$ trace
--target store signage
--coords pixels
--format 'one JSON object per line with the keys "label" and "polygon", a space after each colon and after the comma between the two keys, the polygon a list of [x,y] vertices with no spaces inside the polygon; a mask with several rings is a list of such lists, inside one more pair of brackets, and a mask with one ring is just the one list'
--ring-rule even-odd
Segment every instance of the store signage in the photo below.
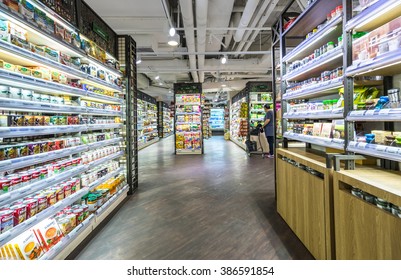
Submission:
{"label": "store signage", "polygon": [[109,35],[98,25],[94,22],[93,21],[93,25],[92,27],[94,32],[100,36],[100,37],[106,41],[109,41]]}

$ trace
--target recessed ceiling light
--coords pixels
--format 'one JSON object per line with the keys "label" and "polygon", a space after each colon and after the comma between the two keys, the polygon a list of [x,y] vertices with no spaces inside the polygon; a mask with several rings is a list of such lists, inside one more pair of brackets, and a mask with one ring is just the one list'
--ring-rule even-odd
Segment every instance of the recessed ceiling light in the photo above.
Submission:
{"label": "recessed ceiling light", "polygon": [[173,35],[175,36],[169,36],[168,39],[168,45],[172,46],[176,46],[180,44],[180,36],[177,34]]}
{"label": "recessed ceiling light", "polygon": [[169,31],[169,35],[172,36],[174,36],[176,32],[175,28],[173,27],[171,27]]}
{"label": "recessed ceiling light", "polygon": [[159,82],[160,87],[162,85],[164,84],[161,82]]}
{"label": "recessed ceiling light", "polygon": [[222,87],[226,87],[227,85],[226,84],[222,84]]}
{"label": "recessed ceiling light", "polygon": [[158,80],[160,79],[160,76],[158,75],[156,75],[155,79]]}
{"label": "recessed ceiling light", "polygon": [[221,59],[221,63],[224,64],[226,64],[228,59],[227,56],[228,55],[224,55]]}
{"label": "recessed ceiling light", "polygon": [[139,55],[137,55],[136,64],[140,64],[142,62],[141,55],[137,54]]}

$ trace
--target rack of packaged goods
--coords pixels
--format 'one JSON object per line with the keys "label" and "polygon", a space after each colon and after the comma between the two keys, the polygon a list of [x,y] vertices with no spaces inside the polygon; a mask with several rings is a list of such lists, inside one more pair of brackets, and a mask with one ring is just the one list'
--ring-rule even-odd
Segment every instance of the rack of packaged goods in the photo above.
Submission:
{"label": "rack of packaged goods", "polygon": [[272,88],[272,82],[247,82],[246,88],[248,92],[249,98],[249,123],[250,129],[255,128],[259,124],[263,124],[265,115],[264,106],[267,104],[272,107],[273,103]]}
{"label": "rack of packaged goods", "polygon": [[212,131],[224,131],[225,125],[225,109],[223,108],[212,108],[210,111],[211,113],[209,121],[210,126]]}
{"label": "rack of packaged goods", "polygon": [[[293,140],[335,149],[344,150],[345,130],[344,126],[343,69],[342,29],[343,23],[342,1],[331,1],[330,5],[323,7],[321,1],[314,1],[284,32],[283,37],[292,36],[292,29],[298,30],[297,22],[306,22],[308,28],[301,32],[301,36],[305,34],[305,39],[297,45],[283,57],[283,64],[282,83],[284,84],[285,92],[281,98],[281,103],[283,135],[286,140]],[[321,13],[317,18],[312,19],[308,17]],[[309,24],[319,22],[315,27]]]}
{"label": "rack of packaged goods", "polygon": [[167,103],[159,101],[157,104],[158,108],[158,122],[159,138],[165,138],[172,135],[171,124],[171,119],[170,115],[171,115],[170,109]]}
{"label": "rack of packaged goods", "polygon": [[140,150],[153,144],[159,141],[158,122],[158,118],[157,103],[156,99],[142,92],[138,92],[138,149]]}
{"label": "rack of packaged goods", "polygon": [[344,72],[343,24],[344,25],[343,0],[326,1],[325,0],[308,1],[307,7],[296,16],[289,10],[298,9],[295,1],[291,1],[274,27],[277,33],[273,39],[274,65],[274,104],[276,112],[276,119],[280,121],[280,130],[276,130],[276,140],[282,135],[282,145],[276,149],[276,183],[277,211],[316,259],[335,259],[334,236],[334,217],[332,189],[333,183],[331,166],[326,160],[327,154],[345,154],[347,127],[344,117],[348,111],[347,92],[343,82]]}
{"label": "rack of packaged goods", "polygon": [[247,93],[243,90],[233,97],[231,101],[231,106],[230,129],[230,140],[245,150],[246,149],[245,142],[247,140],[249,128],[248,125],[248,97]]}
{"label": "rack of packaged goods", "polygon": [[230,128],[230,109],[228,105],[227,104],[224,108],[224,130],[225,132],[229,132]]}
{"label": "rack of packaged goods", "polygon": [[203,93],[202,95],[202,109],[203,129],[203,138],[205,139],[209,139],[212,135],[212,128],[211,130],[210,122],[212,106],[211,100],[207,99]]}
{"label": "rack of packaged goods", "polygon": [[[345,26],[347,33],[353,34],[350,61],[345,73],[348,79],[354,82],[354,86],[349,89],[350,93],[354,95],[353,108],[347,115],[346,120],[354,127],[354,132],[346,148],[348,152],[372,158],[375,166],[368,168],[356,167],[352,170],[346,170],[336,169],[334,176],[334,206],[338,208],[335,214],[336,242],[336,253],[338,259],[399,259],[401,255],[401,243],[395,235],[401,228],[400,211],[401,207],[401,165],[401,96],[399,87],[401,80],[401,64],[399,59],[401,48],[401,1],[380,1],[347,2],[354,15]],[[376,239],[376,242],[368,250],[361,245]],[[362,85],[355,85],[362,82]]]}
{"label": "rack of packaged goods", "polygon": [[175,154],[179,155],[182,154],[203,154],[203,138],[202,133],[203,129],[202,110],[202,96],[201,98],[202,87],[200,83],[186,84],[174,84],[175,122]]}
{"label": "rack of packaged goods", "polygon": [[[55,20],[48,20],[46,10],[35,1],[3,1],[0,5],[0,25],[3,39],[0,43],[0,86],[1,90],[0,105],[2,112],[0,116],[0,174],[0,260],[51,259],[61,255],[67,256],[97,225],[100,217],[98,211],[103,205],[119,203],[112,197],[117,193],[124,197],[128,193],[122,190],[126,184],[126,168],[119,160],[125,155],[122,148],[123,136],[122,112],[124,100],[120,98],[122,73],[88,56],[78,45],[79,36],[70,26]],[[119,63],[114,59],[109,63],[114,66]],[[62,243],[66,246],[56,246]],[[86,59],[91,62],[85,64]]]}

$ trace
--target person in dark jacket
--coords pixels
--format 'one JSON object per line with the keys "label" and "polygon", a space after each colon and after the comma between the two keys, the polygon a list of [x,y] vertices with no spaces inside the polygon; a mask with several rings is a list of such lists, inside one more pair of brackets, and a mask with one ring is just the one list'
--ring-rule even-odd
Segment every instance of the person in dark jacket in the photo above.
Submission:
{"label": "person in dark jacket", "polygon": [[274,142],[274,119],[273,121],[274,116],[273,112],[271,109],[269,104],[265,104],[264,106],[265,114],[263,127],[269,146],[269,153],[268,157],[270,158],[274,158],[274,150],[273,146]]}

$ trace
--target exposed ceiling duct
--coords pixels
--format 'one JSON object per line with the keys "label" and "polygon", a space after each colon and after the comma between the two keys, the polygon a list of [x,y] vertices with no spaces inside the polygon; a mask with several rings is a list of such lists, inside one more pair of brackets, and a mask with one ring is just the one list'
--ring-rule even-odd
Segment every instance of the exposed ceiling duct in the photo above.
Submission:
{"label": "exposed ceiling duct", "polygon": [[[230,29],[228,32],[226,37],[224,51],[226,51],[229,49],[232,39],[233,39],[234,31],[233,29]],[[241,18],[241,13],[237,12],[233,14],[232,19],[230,23],[230,28],[234,27],[239,25]]]}
{"label": "exposed ceiling duct", "polygon": [[[192,0],[179,0],[180,4],[185,33],[187,46],[189,52],[195,52],[195,42],[194,29],[193,31],[194,26],[193,9]],[[194,55],[189,55],[189,68],[192,69],[196,69],[196,56]],[[191,71],[191,74],[194,82],[199,82],[199,80],[198,75],[196,71]]]}
{"label": "exposed ceiling duct", "polygon": [[247,2],[243,13],[237,30],[234,35],[234,38],[235,42],[240,42],[242,39],[245,32],[244,28],[248,27],[248,25],[253,16],[254,13],[258,5],[259,1],[260,0],[248,0]]}
{"label": "exposed ceiling duct", "polygon": [[[205,52],[206,48],[206,30],[207,24],[208,4],[208,0],[196,0],[196,24],[198,29],[197,30],[197,51],[203,53],[201,52]],[[205,56],[204,54],[200,54],[199,56],[198,54],[198,67],[201,71],[197,72],[199,73],[199,82],[202,83],[204,82],[204,71],[201,70],[204,68],[205,60]]]}

